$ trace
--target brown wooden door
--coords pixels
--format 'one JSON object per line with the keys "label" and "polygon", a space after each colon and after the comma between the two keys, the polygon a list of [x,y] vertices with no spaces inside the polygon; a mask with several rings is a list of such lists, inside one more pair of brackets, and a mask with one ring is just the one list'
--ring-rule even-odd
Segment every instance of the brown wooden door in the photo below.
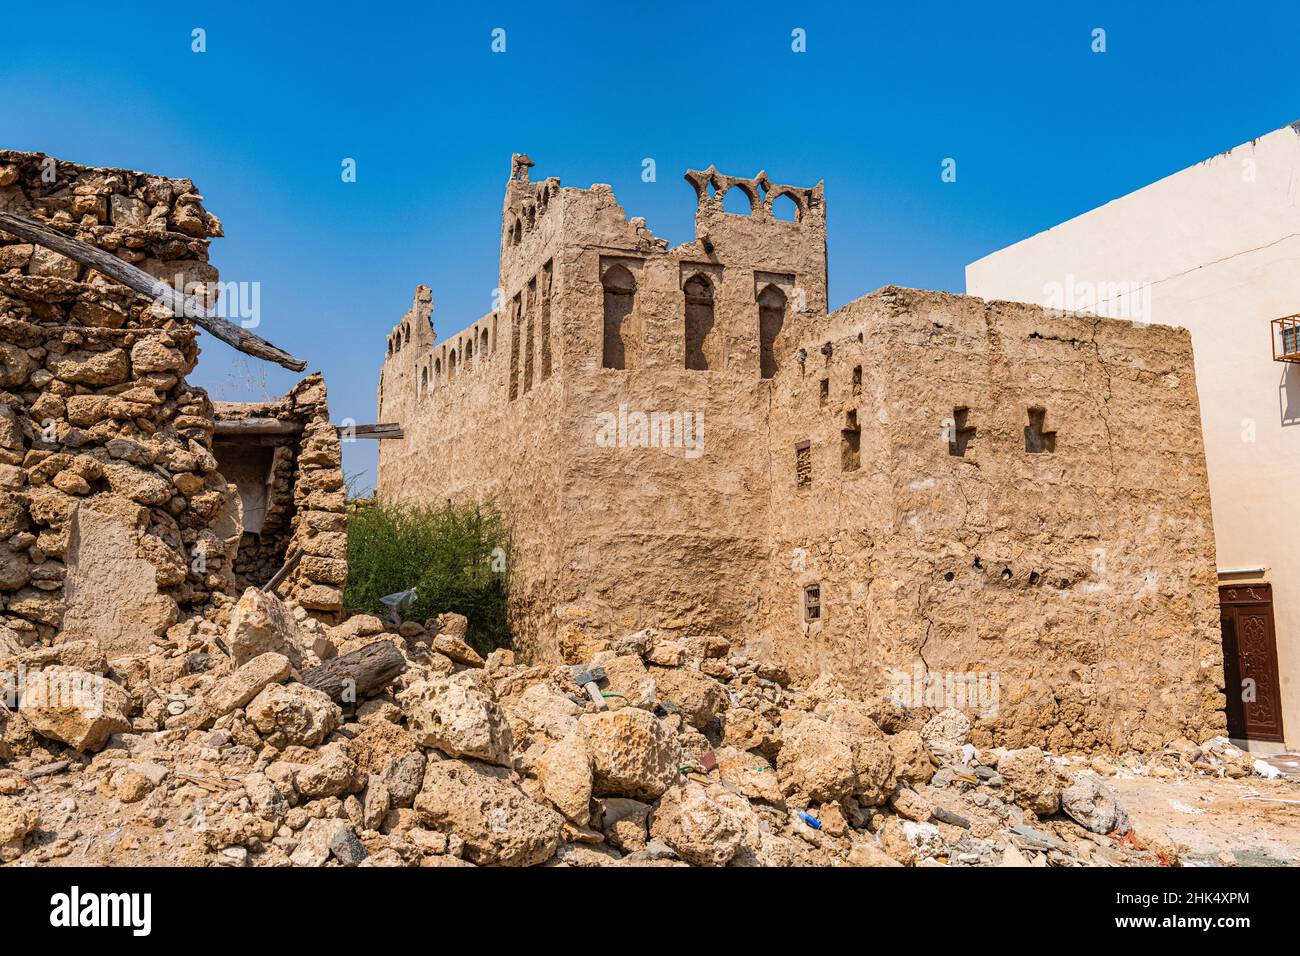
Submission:
{"label": "brown wooden door", "polygon": [[1271,592],[1271,586],[1266,584],[1220,586],[1220,600],[1228,731],[1230,737],[1266,741],[1283,741],[1283,729]]}

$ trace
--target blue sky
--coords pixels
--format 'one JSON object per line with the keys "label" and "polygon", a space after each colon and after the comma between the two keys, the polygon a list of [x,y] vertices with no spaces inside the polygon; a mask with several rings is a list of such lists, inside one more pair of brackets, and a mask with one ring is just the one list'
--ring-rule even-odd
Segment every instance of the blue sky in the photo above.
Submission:
{"label": "blue sky", "polygon": [[[680,173],[705,166],[797,184],[826,183],[832,308],[888,283],[961,291],[966,262],[1300,117],[1294,51],[1300,8],[1290,3],[1125,2],[574,4],[347,4],[322,1],[293,11],[265,3],[11,4],[0,37],[0,148],[43,151],[62,159],[192,178],[227,231],[211,250],[225,280],[261,283],[262,334],[326,373],[334,419],[375,420],[375,391],[387,331],[407,308],[416,283],[432,286],[438,335],[453,334],[490,309],[496,277],[501,195],[512,151],[532,155],[535,177],[558,176],[566,185],[612,184],[626,211],[675,243],[691,238],[693,195]],[[195,380],[223,398],[250,398],[247,368],[275,394],[292,385],[293,374],[242,357],[207,336]],[[373,443],[348,448],[346,468],[373,482]],[[191,52],[193,29],[206,30],[207,53]],[[506,53],[490,50],[494,28],[506,30]],[[941,181],[943,159],[956,159],[956,182]],[[341,162],[357,162],[357,182],[342,182]],[[1106,30],[1106,53],[1091,52],[1095,28]],[[646,157],[656,160],[657,182],[640,179]],[[806,53],[790,49],[795,28],[806,31]]]}

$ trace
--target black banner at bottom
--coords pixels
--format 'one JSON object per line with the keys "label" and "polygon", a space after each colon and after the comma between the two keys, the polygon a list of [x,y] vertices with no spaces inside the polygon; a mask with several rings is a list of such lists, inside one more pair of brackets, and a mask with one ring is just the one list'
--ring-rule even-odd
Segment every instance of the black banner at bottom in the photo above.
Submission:
{"label": "black banner at bottom", "polygon": [[0,905],[10,943],[35,935],[137,946],[238,938],[260,933],[287,934],[294,944],[371,945],[418,930],[426,919],[441,924],[548,935],[585,913],[604,939],[618,932],[646,933],[648,925],[671,919],[674,933],[716,933],[718,919],[750,920],[768,944],[787,932],[798,945],[848,929],[860,934],[869,922],[912,918],[925,925],[963,913],[979,924],[998,919],[1017,936],[1040,929],[1056,933],[1197,934],[1223,939],[1256,929],[1280,931],[1289,921],[1294,877],[1282,868],[1088,869],[750,869],[419,869],[69,869],[8,867],[0,870]]}

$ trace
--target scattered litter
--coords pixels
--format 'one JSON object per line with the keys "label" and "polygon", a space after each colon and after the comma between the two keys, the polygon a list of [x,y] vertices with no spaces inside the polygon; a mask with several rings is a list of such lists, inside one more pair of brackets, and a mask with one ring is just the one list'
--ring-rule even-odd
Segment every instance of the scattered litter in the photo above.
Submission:
{"label": "scattered litter", "polygon": [[1257,758],[1253,762],[1254,773],[1258,776],[1271,780],[1280,779],[1284,774],[1277,768],[1265,761]]}
{"label": "scattered litter", "polygon": [[1300,805],[1300,800],[1260,796],[1261,795],[1246,795],[1240,799],[1250,801],[1256,801],[1273,802],[1287,804]]}
{"label": "scattered litter", "polygon": [[413,604],[418,596],[415,588],[409,589],[380,597],[380,602],[389,608],[390,617],[399,627],[402,622],[400,612]]}

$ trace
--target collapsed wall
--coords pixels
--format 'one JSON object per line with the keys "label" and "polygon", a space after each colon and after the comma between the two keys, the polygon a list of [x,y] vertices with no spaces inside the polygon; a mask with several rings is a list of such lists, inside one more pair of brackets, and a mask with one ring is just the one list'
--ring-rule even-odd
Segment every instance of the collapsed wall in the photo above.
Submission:
{"label": "collapsed wall", "polygon": [[[204,390],[185,382],[199,355],[195,329],[161,305],[44,246],[20,242],[0,230],[0,623],[8,646],[95,637],[109,656],[141,652],[184,613],[219,613],[237,587],[235,563],[243,532],[240,497],[221,472],[213,450],[214,409]],[[208,260],[209,239],[222,235],[221,222],[206,210],[192,182],[124,170],[85,167],[38,154],[0,151],[0,207],[115,255],[176,288],[210,298],[219,274]],[[323,387],[312,420],[324,414]]]}
{"label": "collapsed wall", "polygon": [[291,597],[310,611],[341,612],[347,573],[346,494],[338,430],[330,423],[325,382],[319,374],[312,374],[276,401],[257,403],[217,403],[213,450],[222,474],[238,488],[243,514],[243,532],[233,569],[238,587],[265,586],[296,552],[301,558],[274,590],[282,596]]}

